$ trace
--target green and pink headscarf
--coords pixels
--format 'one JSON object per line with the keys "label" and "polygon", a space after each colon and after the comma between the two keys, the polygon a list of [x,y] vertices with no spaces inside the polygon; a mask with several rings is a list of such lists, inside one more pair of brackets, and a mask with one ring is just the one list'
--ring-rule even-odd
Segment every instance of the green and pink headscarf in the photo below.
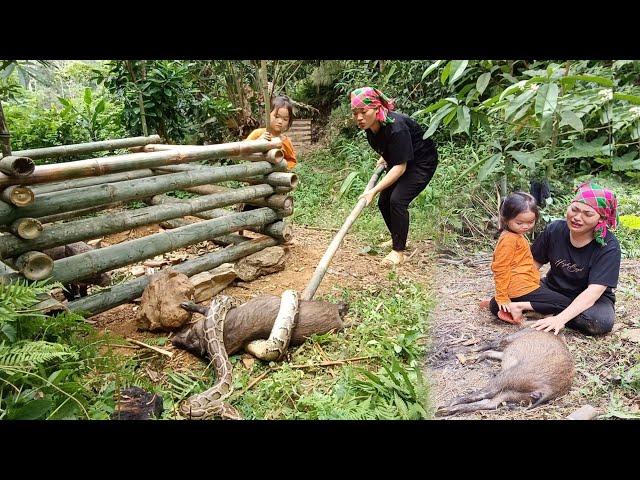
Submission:
{"label": "green and pink headscarf", "polygon": [[575,202],[579,202],[587,205],[593,208],[602,217],[600,221],[596,226],[594,233],[595,241],[601,245],[606,245],[605,240],[607,233],[607,227],[615,229],[618,221],[618,211],[617,213],[618,203],[615,194],[610,190],[606,189],[595,183],[591,182],[585,182],[577,187],[576,191],[577,193],[573,200]]}
{"label": "green and pink headscarf", "polygon": [[351,108],[354,109],[356,108],[377,109],[376,115],[376,119],[384,125],[392,124],[395,121],[387,113],[395,109],[395,102],[376,89],[369,87],[363,87],[352,91],[350,95],[351,101]]}

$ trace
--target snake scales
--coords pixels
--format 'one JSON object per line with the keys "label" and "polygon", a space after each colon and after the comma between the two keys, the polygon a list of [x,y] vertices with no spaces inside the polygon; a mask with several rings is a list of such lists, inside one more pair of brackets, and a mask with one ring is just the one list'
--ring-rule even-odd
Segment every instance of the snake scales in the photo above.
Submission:
{"label": "snake scales", "polygon": [[[193,304],[183,304],[183,308],[199,312],[205,315],[203,328],[205,344],[205,349],[215,369],[217,381],[210,389],[189,398],[180,408],[182,414],[192,419],[204,419],[217,416],[228,419],[241,419],[239,412],[224,400],[233,392],[232,369],[223,341],[224,322],[227,312],[234,306],[231,297],[222,294],[213,299],[208,309],[203,309]],[[294,290],[286,290],[283,294],[280,308],[272,329],[269,339],[250,342],[246,347],[247,351],[262,360],[270,361],[282,358],[288,346],[298,313],[298,293]]]}

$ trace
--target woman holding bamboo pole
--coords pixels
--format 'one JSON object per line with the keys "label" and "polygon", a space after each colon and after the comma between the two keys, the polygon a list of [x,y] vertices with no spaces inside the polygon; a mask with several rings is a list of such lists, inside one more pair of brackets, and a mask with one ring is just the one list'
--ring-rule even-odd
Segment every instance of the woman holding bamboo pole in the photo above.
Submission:
{"label": "woman holding bamboo pole", "polygon": [[354,119],[360,129],[365,130],[369,145],[381,155],[377,163],[385,167],[386,175],[377,185],[362,194],[360,198],[365,198],[368,206],[379,192],[378,206],[392,237],[392,250],[383,261],[395,266],[405,262],[405,252],[409,227],[408,206],[426,187],[435,172],[439,158],[432,139],[423,139],[424,131],[415,120],[404,114],[392,112],[395,108],[394,102],[378,90],[370,87],[362,87],[351,92],[351,107]]}

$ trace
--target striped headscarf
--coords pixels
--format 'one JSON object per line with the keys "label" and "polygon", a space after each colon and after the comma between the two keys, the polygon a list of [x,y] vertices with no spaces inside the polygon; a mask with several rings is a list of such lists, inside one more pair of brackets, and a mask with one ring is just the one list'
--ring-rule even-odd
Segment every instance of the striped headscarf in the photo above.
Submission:
{"label": "striped headscarf", "polygon": [[585,182],[576,188],[577,193],[572,202],[579,202],[587,205],[593,208],[602,218],[596,226],[594,233],[595,241],[603,246],[606,245],[605,240],[607,233],[607,227],[615,229],[618,222],[618,211],[617,213],[618,203],[615,194],[610,190],[606,189],[595,183],[591,182]]}
{"label": "striped headscarf", "polygon": [[395,121],[387,113],[395,109],[395,102],[386,96],[380,91],[374,88],[368,87],[363,87],[352,91],[350,95],[351,101],[351,109],[364,108],[368,109],[377,108],[376,119],[384,125],[392,124]]}

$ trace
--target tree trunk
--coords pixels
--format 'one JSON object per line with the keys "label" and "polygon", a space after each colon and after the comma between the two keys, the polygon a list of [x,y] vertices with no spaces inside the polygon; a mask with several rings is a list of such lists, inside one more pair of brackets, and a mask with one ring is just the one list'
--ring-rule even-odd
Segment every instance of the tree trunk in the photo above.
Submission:
{"label": "tree trunk", "polygon": [[123,149],[150,144],[158,144],[162,139],[157,135],[134,137],[76,144],[15,151],[12,155],[19,156],[24,156],[33,159],[52,158],[104,151]]}
{"label": "tree trunk", "polygon": [[5,118],[1,100],[0,103],[0,157],[6,157],[12,155],[10,144],[10,133],[7,126]]}
{"label": "tree trunk", "polygon": [[[109,290],[70,302],[68,306],[71,311],[86,312],[92,315],[108,310],[122,304],[127,303],[141,296],[149,281],[150,276],[144,276],[119,285],[112,286]],[[172,267],[175,270],[188,276],[212,269],[224,263],[232,262],[268,247],[278,245],[278,241],[268,237],[246,241],[240,244],[207,254]]]}

